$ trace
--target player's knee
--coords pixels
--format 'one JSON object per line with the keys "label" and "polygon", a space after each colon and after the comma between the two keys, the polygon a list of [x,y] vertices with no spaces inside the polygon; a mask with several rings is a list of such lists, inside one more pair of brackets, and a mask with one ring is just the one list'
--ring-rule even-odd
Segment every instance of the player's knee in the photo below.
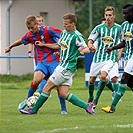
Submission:
{"label": "player's knee", "polygon": [[118,78],[116,77],[114,77],[110,80],[114,83],[116,83],[118,80]]}
{"label": "player's knee", "polygon": [[38,86],[41,81],[38,79],[34,79],[33,82],[34,85]]}
{"label": "player's knee", "polygon": [[89,83],[90,84],[94,84],[95,82],[95,78],[91,78],[90,76]]}

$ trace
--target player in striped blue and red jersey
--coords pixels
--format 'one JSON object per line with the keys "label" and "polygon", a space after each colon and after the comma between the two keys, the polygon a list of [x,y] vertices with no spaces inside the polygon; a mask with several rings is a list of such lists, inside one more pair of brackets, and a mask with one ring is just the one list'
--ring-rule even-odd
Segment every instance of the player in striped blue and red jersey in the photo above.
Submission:
{"label": "player in striped blue and red jersey", "polygon": [[[25,21],[26,21],[26,25],[29,31],[20,39],[11,44],[10,46],[5,49],[5,52],[9,52],[13,47],[18,46],[22,44],[26,45],[29,44],[29,43],[34,45],[35,59],[35,60],[37,63],[36,67],[34,71],[34,75],[33,80],[30,86],[26,100],[20,103],[18,109],[20,110],[25,108],[26,106],[26,102],[29,97],[33,95],[37,88],[39,84],[44,78],[48,79],[49,77],[49,75],[51,75],[56,67],[59,63],[60,60],[59,55],[53,54],[59,50],[56,46],[58,40],[60,36],[61,30],[58,29],[50,26],[40,26],[37,22],[36,17],[31,15],[27,17]],[[66,108],[65,99],[64,99],[60,97],[61,109],[61,111],[65,111],[65,115],[67,113],[66,110]],[[43,46],[39,46],[36,44],[41,43],[39,42],[54,46],[51,48],[50,48]]]}

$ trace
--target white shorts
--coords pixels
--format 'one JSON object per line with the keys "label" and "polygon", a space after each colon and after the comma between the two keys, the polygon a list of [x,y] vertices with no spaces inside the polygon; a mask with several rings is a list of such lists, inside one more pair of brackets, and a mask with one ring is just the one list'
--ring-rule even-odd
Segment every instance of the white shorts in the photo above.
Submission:
{"label": "white shorts", "polygon": [[124,72],[129,73],[127,74],[133,75],[133,58],[130,58],[127,62],[126,66],[125,64]]}
{"label": "white shorts", "polygon": [[49,79],[56,85],[58,86],[61,85],[66,85],[71,86],[72,84],[72,77],[73,77],[75,73],[70,70],[68,70],[64,68],[63,67],[58,65],[51,76],[50,77]]}
{"label": "white shorts", "polygon": [[100,62],[96,63],[92,62],[90,70],[90,76],[96,77],[101,74],[102,71],[104,71],[108,73],[109,73],[114,65],[113,61],[111,60],[107,60],[109,61]]}
{"label": "white shorts", "polygon": [[118,71],[119,67],[118,69],[118,63],[116,61],[113,67],[109,73],[108,76],[110,80],[114,77],[119,77],[119,69]]}

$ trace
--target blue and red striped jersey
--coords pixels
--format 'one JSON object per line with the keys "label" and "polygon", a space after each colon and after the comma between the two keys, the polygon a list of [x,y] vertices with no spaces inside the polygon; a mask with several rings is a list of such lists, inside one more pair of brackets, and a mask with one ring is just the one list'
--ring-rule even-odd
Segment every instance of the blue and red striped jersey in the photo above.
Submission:
{"label": "blue and red striped jersey", "polygon": [[44,43],[57,43],[58,39],[60,38],[61,30],[58,29],[50,26],[40,26],[40,31],[37,33],[33,33],[30,31],[27,32],[21,39],[22,43],[25,45],[29,44],[30,43],[34,45],[34,57],[36,62],[43,62],[45,61],[46,63],[50,63],[54,61],[60,62],[59,61],[59,55],[54,55],[53,53],[58,51],[58,50],[45,47],[36,46],[35,43],[36,41],[40,41]]}

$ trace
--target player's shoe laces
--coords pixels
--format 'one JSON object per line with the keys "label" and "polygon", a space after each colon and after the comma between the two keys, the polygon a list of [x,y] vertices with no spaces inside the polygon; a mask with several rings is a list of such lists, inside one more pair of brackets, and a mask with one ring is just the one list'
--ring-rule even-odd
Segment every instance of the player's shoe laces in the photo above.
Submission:
{"label": "player's shoe laces", "polygon": [[25,108],[27,104],[26,102],[27,102],[26,98],[24,101],[19,104],[18,109],[19,111]]}
{"label": "player's shoe laces", "polygon": [[107,113],[114,113],[116,111],[112,109],[111,110],[111,106],[106,106],[108,107],[102,107],[102,110],[106,112]]}
{"label": "player's shoe laces", "polygon": [[66,110],[62,110],[61,113],[62,114],[68,114]]}
{"label": "player's shoe laces", "polygon": [[28,114],[32,115],[33,114],[37,114],[35,111],[34,113],[30,107],[29,109],[25,110],[21,110],[19,111],[23,114]]}
{"label": "player's shoe laces", "polygon": [[97,104],[97,101],[93,100],[92,102],[92,106],[94,110],[95,109]]}
{"label": "player's shoe laces", "polygon": [[87,107],[86,112],[92,115],[95,115],[95,113],[93,109],[92,104],[89,103]]}

